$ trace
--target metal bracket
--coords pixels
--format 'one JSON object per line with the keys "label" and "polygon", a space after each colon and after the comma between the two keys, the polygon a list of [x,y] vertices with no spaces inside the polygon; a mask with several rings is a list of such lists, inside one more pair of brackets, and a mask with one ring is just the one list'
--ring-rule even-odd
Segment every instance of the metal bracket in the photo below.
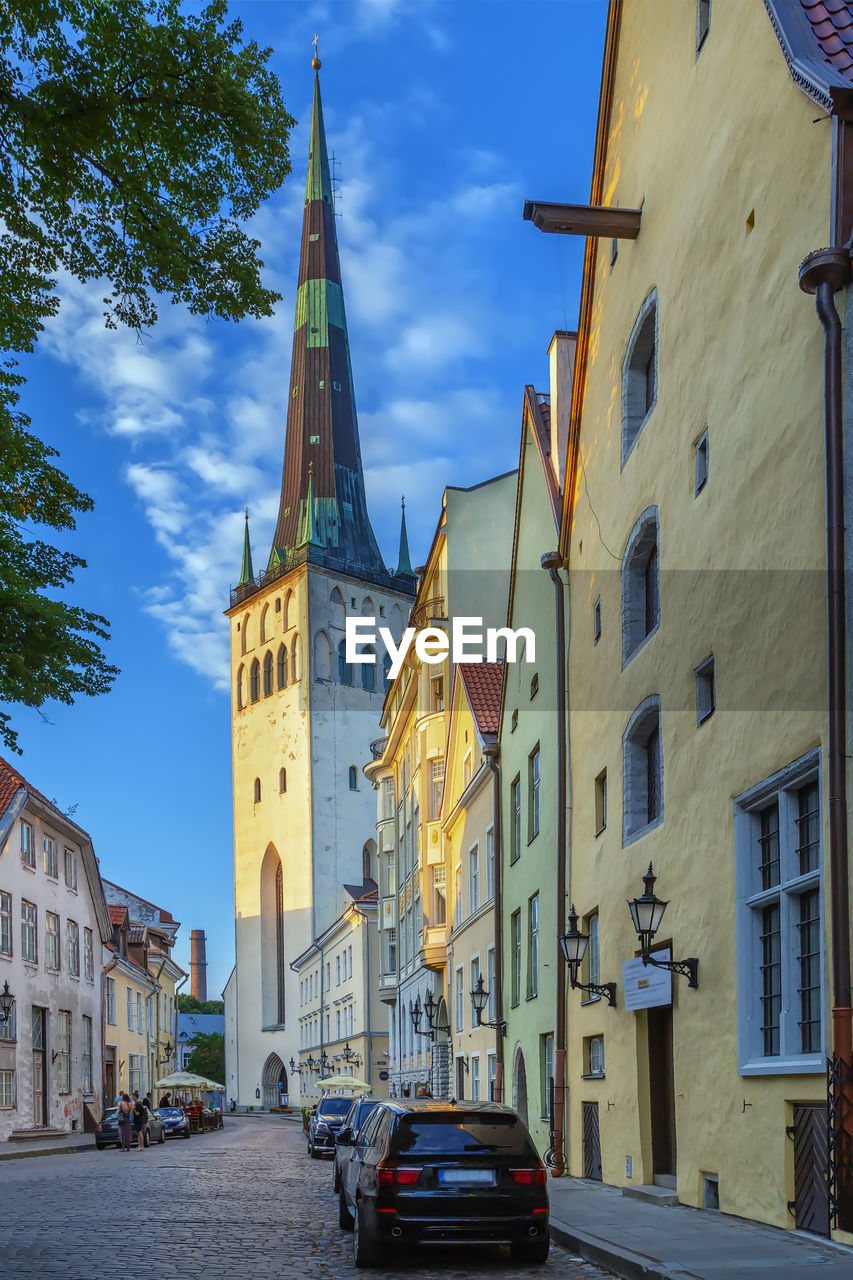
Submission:
{"label": "metal bracket", "polygon": [[498,1030],[502,1036],[506,1036],[508,1032],[508,1025],[505,1019],[500,1019],[493,1021],[485,1021],[478,1017],[478,1027],[483,1027]]}
{"label": "metal bracket", "polygon": [[644,964],[664,969],[688,978],[688,986],[692,988],[698,988],[698,958],[690,958],[680,961],[671,961],[657,960],[652,955],[642,956]]}
{"label": "metal bracket", "polygon": [[588,992],[595,995],[606,998],[610,1007],[616,1007],[616,983],[594,984],[588,984],[575,981],[570,979],[570,983],[572,988]]}

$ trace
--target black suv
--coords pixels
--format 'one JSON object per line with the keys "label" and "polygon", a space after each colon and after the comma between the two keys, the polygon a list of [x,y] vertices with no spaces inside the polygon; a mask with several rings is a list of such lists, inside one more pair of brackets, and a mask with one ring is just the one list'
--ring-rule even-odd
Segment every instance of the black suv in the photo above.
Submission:
{"label": "black suv", "polygon": [[354,1262],[357,1267],[376,1266],[393,1243],[509,1244],[514,1260],[533,1263],[545,1262],[549,1249],[549,1207],[546,1170],[522,1121],[514,1111],[494,1102],[380,1101],[354,1140],[352,1159],[340,1168],[340,1224],[354,1230]]}
{"label": "black suv", "polygon": [[355,1152],[355,1144],[362,1127],[377,1104],[375,1099],[359,1097],[352,1104],[337,1135],[334,1163],[333,1191],[338,1192],[340,1188],[342,1167],[351,1161]]}
{"label": "black suv", "polygon": [[330,1096],[321,1099],[309,1120],[307,1140],[308,1153],[313,1159],[323,1155],[334,1155],[336,1137],[353,1102],[352,1097]]}

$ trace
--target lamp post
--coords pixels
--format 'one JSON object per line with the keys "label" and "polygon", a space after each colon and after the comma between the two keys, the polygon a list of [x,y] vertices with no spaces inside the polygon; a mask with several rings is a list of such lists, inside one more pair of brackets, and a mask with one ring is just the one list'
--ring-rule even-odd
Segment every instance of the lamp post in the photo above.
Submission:
{"label": "lamp post", "polygon": [[688,978],[688,985],[693,988],[698,987],[698,958],[690,958],[680,961],[669,961],[657,959],[650,954],[650,948],[655,935],[659,928],[669,901],[659,900],[653,891],[656,879],[651,862],[643,879],[644,891],[642,895],[628,902],[629,909],[634,927],[639,939],[643,964],[661,968]]}
{"label": "lamp post", "polygon": [[170,1062],[173,1054],[173,1046],[168,1040],[164,1048],[163,1056],[158,1057],[159,1063]]}
{"label": "lamp post", "polygon": [[606,997],[610,1007],[616,1007],[616,984],[612,982],[608,983],[585,983],[578,981],[578,975],[589,945],[589,936],[579,931],[577,927],[578,917],[573,904],[569,912],[568,930],[564,935],[560,935],[558,940],[563,957],[567,965],[571,987],[601,997]]}
{"label": "lamp post", "polygon": [[291,1074],[299,1076],[302,1074],[304,1064],[295,1062],[293,1057],[291,1056],[289,1065],[290,1065]]}
{"label": "lamp post", "polygon": [[[434,1000],[431,992],[429,990],[422,1008],[419,993],[411,1012],[413,1028],[417,1035],[428,1036],[434,1042],[437,1032],[450,1033],[450,1025],[439,1025],[436,1021],[439,1006]],[[420,1026],[424,1012],[428,1020],[428,1030],[421,1030]]]}
{"label": "lamp post", "polygon": [[9,1022],[15,998],[10,991],[7,979],[4,983],[3,991],[0,994],[0,1023],[5,1024]]}
{"label": "lamp post", "polygon": [[483,1021],[482,1014],[489,1002],[490,994],[485,988],[482,974],[480,974],[474,987],[470,993],[473,1007],[477,1017],[477,1026],[483,1026],[498,1030],[503,1037],[507,1034],[507,1023],[502,1018],[494,1021]]}
{"label": "lamp post", "polygon": [[343,1057],[347,1064],[354,1063],[360,1063],[360,1056],[356,1051],[352,1049],[347,1040],[345,1047],[341,1052],[341,1056]]}

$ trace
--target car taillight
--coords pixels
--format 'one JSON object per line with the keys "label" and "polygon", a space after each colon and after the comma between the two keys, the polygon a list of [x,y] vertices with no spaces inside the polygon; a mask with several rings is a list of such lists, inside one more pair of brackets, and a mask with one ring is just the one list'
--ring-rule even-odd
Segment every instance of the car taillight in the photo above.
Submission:
{"label": "car taillight", "polygon": [[380,1165],[377,1169],[377,1181],[380,1186],[398,1185],[403,1186],[413,1185],[417,1183],[422,1173],[422,1168],[384,1166]]}
{"label": "car taillight", "polygon": [[546,1172],[544,1168],[536,1168],[534,1169],[514,1169],[510,1171],[513,1181],[519,1185],[545,1185],[547,1180]]}

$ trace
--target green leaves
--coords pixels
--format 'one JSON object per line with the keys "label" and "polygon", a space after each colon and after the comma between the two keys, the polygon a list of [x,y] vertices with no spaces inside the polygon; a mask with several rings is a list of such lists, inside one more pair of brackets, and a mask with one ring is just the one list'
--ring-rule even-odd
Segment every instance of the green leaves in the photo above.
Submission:
{"label": "green leaves", "polygon": [[[263,286],[258,243],[241,228],[291,171],[287,143],[293,121],[285,109],[278,80],[267,65],[271,51],[243,41],[240,21],[228,22],[224,0],[199,9],[168,0],[19,0],[0,9],[0,353],[30,352],[60,303],[55,283],[63,271],[83,282],[105,279],[111,291],[104,301],[105,324],[143,329],[155,324],[162,297],[198,313],[233,320],[271,314],[279,295]],[[0,700],[39,707],[47,697],[71,703],[75,694],[105,692],[117,673],[105,660],[97,642],[108,638],[105,619],[46,596],[69,585],[83,562],[24,533],[32,525],[73,530],[75,515],[92,504],[49,460],[56,453],[33,436],[17,406],[21,378],[8,358],[0,372]],[[0,741],[16,750],[8,716],[0,713]]]}

